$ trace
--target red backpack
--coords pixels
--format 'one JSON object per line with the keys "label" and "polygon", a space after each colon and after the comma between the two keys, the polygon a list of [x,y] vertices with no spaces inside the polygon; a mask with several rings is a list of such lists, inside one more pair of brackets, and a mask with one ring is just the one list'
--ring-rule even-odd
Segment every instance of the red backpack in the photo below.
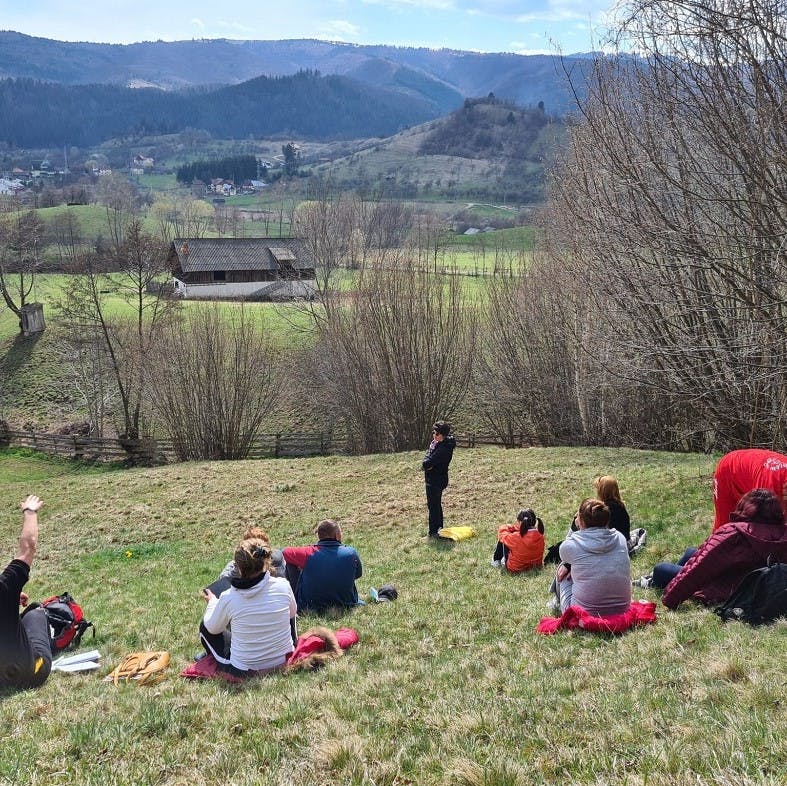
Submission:
{"label": "red backpack", "polygon": [[54,596],[44,600],[41,604],[45,609],[48,617],[52,651],[57,652],[71,647],[76,648],[79,644],[83,635],[88,628],[93,628],[93,634],[95,638],[95,629],[92,623],[85,620],[81,607],[77,604],[69,593],[66,592],[58,596]]}

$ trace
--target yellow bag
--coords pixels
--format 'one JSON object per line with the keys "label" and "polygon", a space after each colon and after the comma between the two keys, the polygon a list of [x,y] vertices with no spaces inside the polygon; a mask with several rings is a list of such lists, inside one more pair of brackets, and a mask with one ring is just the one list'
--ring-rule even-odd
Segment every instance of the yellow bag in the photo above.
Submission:
{"label": "yellow bag", "polygon": [[475,530],[469,526],[454,526],[440,529],[438,532],[438,537],[449,539],[455,541],[462,541],[474,537],[476,534]]}
{"label": "yellow bag", "polygon": [[121,680],[126,681],[134,680],[141,684],[150,685],[158,682],[165,677],[164,671],[170,662],[170,654],[166,651],[149,651],[131,653],[125,656],[117,667],[106,677],[104,681],[112,681],[116,686]]}

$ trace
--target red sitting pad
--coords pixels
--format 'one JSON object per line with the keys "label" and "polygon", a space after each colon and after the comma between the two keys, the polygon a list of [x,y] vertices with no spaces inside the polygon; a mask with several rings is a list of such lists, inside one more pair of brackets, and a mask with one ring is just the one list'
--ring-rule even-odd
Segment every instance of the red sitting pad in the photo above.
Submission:
{"label": "red sitting pad", "polygon": [[569,606],[560,617],[550,617],[542,618],[538,624],[536,630],[541,633],[551,635],[562,629],[580,629],[592,632],[609,633],[615,634],[624,632],[635,626],[655,622],[656,618],[656,604],[652,602],[642,602],[634,601],[626,612],[605,617],[595,616],[578,606]]}
{"label": "red sitting pad", "polygon": [[[326,649],[327,645],[324,637],[307,632],[299,637],[297,645],[287,662],[288,666],[293,665],[305,659],[310,655],[315,653],[322,652]],[[347,649],[359,641],[359,636],[355,630],[348,628],[339,628],[335,633],[336,642],[343,651]]]}
{"label": "red sitting pad", "polygon": [[[243,682],[243,679],[230,674],[220,669],[215,659],[210,653],[183,669],[180,676],[188,678],[205,679],[212,679],[217,678],[236,683]],[[288,659],[286,665],[291,666],[303,660],[314,653],[323,652],[326,648],[326,637],[307,632],[299,637],[297,645],[294,651]],[[338,646],[344,651],[359,641],[359,636],[355,630],[348,628],[340,628],[334,634]],[[283,671],[284,666],[278,668],[260,671],[255,674],[261,676],[267,673]]]}

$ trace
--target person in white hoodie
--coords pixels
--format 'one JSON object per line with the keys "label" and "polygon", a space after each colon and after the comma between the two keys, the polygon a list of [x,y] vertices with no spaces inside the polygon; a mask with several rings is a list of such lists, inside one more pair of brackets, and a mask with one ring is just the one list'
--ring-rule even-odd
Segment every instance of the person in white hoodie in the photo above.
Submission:
{"label": "person in white hoodie", "polygon": [[631,586],[630,563],[626,539],[620,532],[609,528],[610,511],[601,500],[590,498],[581,503],[576,519],[578,530],[570,533],[560,546],[559,553],[561,560],[557,573],[558,590],[560,602],[560,611],[564,612],[570,605],[579,606],[595,616],[608,616],[624,612],[631,606]]}
{"label": "person in white hoodie", "polygon": [[294,646],[295,632],[296,602],[290,585],[286,578],[270,576],[272,550],[268,542],[259,538],[246,538],[236,548],[234,559],[237,575],[230,579],[231,586],[216,597],[209,588],[204,591],[207,606],[200,628],[200,637],[204,647],[215,659],[221,669],[237,677],[246,677],[283,667]]}

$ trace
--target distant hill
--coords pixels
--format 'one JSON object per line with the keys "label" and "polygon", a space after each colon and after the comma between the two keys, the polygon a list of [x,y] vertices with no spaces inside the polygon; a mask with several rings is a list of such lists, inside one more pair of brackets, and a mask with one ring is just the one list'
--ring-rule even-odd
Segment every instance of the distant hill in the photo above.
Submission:
{"label": "distant hill", "polygon": [[57,147],[66,144],[83,147],[92,146],[109,139],[175,133],[190,129],[202,129],[221,139],[245,139],[282,135],[323,140],[389,136],[403,128],[437,116],[440,112],[431,102],[419,96],[406,96],[400,92],[373,86],[340,76],[322,76],[312,71],[284,77],[259,77],[243,83],[220,88],[170,92],[152,88],[134,89],[107,84],[93,85],[66,85],[23,78],[0,80],[0,140],[16,147],[31,148]]}
{"label": "distant hill", "polygon": [[466,99],[462,107],[446,116],[403,131],[390,138],[367,143],[350,154],[314,167],[314,173],[340,189],[360,189],[405,198],[424,196],[491,202],[534,204],[541,202],[544,196],[545,168],[565,131],[563,120],[548,116],[542,107],[520,107],[493,97]]}
{"label": "distant hill", "polygon": [[396,92],[431,105],[439,115],[459,107],[463,98],[492,94],[527,106],[543,101],[548,114],[563,114],[573,106],[573,98],[565,83],[565,73],[570,70],[579,81],[591,61],[578,54],[565,57],[472,52],[386,46],[361,46],[312,40],[267,41],[199,40],[172,42],[148,42],[125,45],[61,42],[0,30],[0,77],[24,77],[70,85],[103,84],[156,87],[167,90],[241,83],[259,76],[286,76],[305,70],[348,77],[368,85]]}

